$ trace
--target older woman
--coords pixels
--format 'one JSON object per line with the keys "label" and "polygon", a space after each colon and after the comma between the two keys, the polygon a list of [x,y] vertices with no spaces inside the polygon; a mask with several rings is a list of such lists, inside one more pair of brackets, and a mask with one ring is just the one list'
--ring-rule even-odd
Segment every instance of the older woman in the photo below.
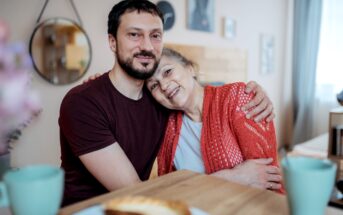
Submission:
{"label": "older woman", "polygon": [[179,53],[171,49],[165,48],[159,65],[155,73],[146,83],[154,98],[167,108],[177,110],[170,115],[162,146],[158,156],[158,171],[160,176],[175,170],[187,169],[220,177],[236,182],[260,188],[275,190],[283,192],[280,171],[278,167],[276,140],[273,122],[264,121],[257,123],[251,119],[247,119],[241,107],[252,99],[253,94],[244,94],[245,83],[234,83],[217,87],[209,86],[203,86],[195,80],[195,68],[194,63],[187,59]]}

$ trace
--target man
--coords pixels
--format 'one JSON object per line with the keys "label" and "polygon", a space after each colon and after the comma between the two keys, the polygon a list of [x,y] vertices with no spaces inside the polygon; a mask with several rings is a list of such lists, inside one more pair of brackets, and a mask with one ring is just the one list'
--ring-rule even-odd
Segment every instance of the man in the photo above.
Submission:
{"label": "man", "polygon": [[[63,206],[148,179],[154,161],[158,152],[168,116],[168,111],[155,102],[144,86],[144,80],[151,77],[159,62],[163,46],[163,16],[154,4],[146,0],[126,0],[120,2],[113,7],[108,17],[108,35],[109,45],[114,54],[116,62],[112,70],[93,81],[73,88],[65,97],[61,105],[59,122],[60,128],[61,155],[62,167],[65,171],[65,189]],[[255,103],[262,103],[250,114],[254,115],[264,109],[260,117],[268,116],[273,119],[271,112],[272,106],[261,90],[255,101]],[[247,108],[256,105],[252,102]],[[253,82],[252,88],[256,87]]]}

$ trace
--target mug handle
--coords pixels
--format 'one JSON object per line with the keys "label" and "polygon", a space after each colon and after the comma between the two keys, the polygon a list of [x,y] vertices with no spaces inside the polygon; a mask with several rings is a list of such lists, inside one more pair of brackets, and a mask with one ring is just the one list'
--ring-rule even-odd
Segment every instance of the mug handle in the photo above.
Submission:
{"label": "mug handle", "polygon": [[4,183],[5,182],[0,182],[0,207],[7,207],[9,206],[9,202],[7,192],[6,187]]}

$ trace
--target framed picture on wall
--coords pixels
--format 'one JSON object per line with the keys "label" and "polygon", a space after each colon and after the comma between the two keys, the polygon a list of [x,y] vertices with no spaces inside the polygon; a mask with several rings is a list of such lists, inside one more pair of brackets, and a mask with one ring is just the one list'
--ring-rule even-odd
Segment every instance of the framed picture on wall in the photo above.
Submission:
{"label": "framed picture on wall", "polygon": [[236,35],[236,21],[232,18],[228,17],[224,17],[224,37],[228,39],[234,39]]}
{"label": "framed picture on wall", "polygon": [[260,73],[264,75],[272,73],[274,71],[275,45],[275,40],[273,35],[261,34],[260,37]]}
{"label": "framed picture on wall", "polygon": [[208,32],[213,32],[214,30],[214,0],[188,0],[188,4],[187,13],[188,21],[187,25],[188,29],[203,31]]}
{"label": "framed picture on wall", "polygon": [[164,24],[163,26],[164,30],[169,30],[174,26],[175,20],[175,12],[173,7],[170,2],[166,1],[160,1],[156,3],[157,7],[160,9],[163,14],[164,18]]}

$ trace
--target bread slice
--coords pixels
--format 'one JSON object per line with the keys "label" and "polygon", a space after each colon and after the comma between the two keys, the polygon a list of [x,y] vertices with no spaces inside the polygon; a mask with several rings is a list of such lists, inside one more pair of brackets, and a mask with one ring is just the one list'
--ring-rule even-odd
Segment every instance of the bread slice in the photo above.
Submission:
{"label": "bread slice", "polygon": [[128,197],[115,198],[104,203],[105,213],[107,215],[192,215],[186,204],[180,201],[174,201],[164,200],[153,198],[141,196],[126,196]]}

